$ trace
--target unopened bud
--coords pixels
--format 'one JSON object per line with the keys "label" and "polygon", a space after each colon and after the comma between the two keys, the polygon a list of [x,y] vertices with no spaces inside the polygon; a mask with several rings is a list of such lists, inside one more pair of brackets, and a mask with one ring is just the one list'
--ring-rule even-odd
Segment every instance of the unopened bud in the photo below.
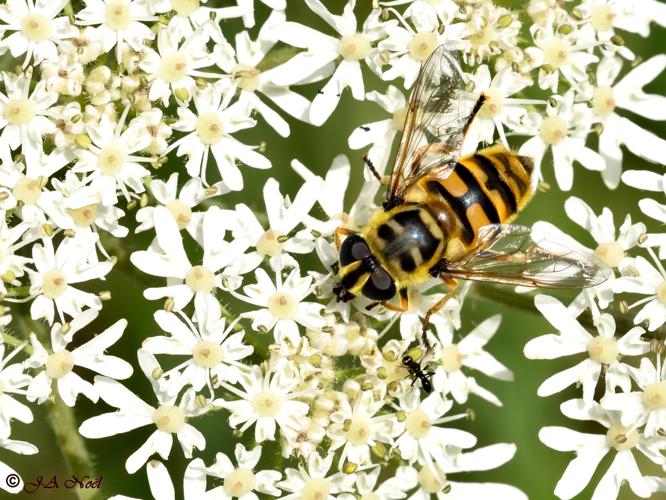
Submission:
{"label": "unopened bud", "polygon": [[92,142],[90,138],[87,135],[83,134],[77,134],[75,138],[75,142],[79,147],[83,149],[87,149],[91,144]]}
{"label": "unopened bud", "polygon": [[358,468],[358,465],[350,462],[346,462],[342,469],[342,472],[346,474],[351,474],[355,473]]}
{"label": "unopened bud", "polygon": [[513,21],[513,15],[509,13],[502,15],[497,21],[497,26],[500,28],[505,28],[510,26]]}
{"label": "unopened bud", "polygon": [[613,35],[610,39],[613,44],[617,46],[623,46],[625,43],[624,39],[618,35]]}
{"label": "unopened bud", "polygon": [[179,88],[174,91],[174,96],[180,101],[185,102],[183,101],[187,101],[190,99],[190,95],[187,89],[183,88]]}
{"label": "unopened bud", "polygon": [[557,30],[557,32],[561,34],[566,35],[570,34],[573,30],[573,28],[571,24],[562,24]]}

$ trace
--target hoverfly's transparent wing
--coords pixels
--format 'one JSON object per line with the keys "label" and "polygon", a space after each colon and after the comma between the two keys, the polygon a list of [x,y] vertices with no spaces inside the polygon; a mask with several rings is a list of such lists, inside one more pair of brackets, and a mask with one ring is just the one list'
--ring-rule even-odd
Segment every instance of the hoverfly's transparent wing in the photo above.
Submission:
{"label": "hoverfly's transparent wing", "polygon": [[[463,75],[456,53],[439,46],[422,66],[411,95],[403,131],[385,200],[391,205],[393,200],[400,198],[406,187],[423,174],[436,167],[453,166],[461,148],[464,133],[463,129],[475,102],[464,89]],[[444,170],[440,176],[446,177]]]}
{"label": "hoverfly's transparent wing", "polygon": [[554,237],[545,235],[525,226],[515,225],[489,225],[479,230],[479,245],[475,252],[458,261],[448,263],[443,275],[450,277],[481,281],[503,283],[533,287],[556,288],[581,288],[599,285],[610,276],[611,271],[593,259],[558,243]]}

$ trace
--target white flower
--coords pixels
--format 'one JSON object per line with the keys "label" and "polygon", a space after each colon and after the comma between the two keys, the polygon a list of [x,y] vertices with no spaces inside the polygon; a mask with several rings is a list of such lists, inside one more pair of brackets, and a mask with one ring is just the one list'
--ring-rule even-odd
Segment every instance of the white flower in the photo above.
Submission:
{"label": "white flower", "polygon": [[[366,99],[375,103],[393,116],[386,119],[364,124],[357,127],[349,137],[348,144],[351,149],[360,149],[372,144],[366,155],[380,174],[384,173],[391,154],[393,142],[396,136],[403,131],[407,111],[405,94],[396,87],[390,84],[385,95],[375,91],[366,94]],[[368,178],[369,172],[364,177]]]}
{"label": "white flower", "polygon": [[185,89],[190,97],[197,92],[195,78],[219,77],[220,76],[199,70],[214,65],[213,55],[207,51],[206,46],[208,39],[202,32],[198,31],[192,34],[183,42],[175,28],[166,27],[160,30],[157,35],[157,51],[149,48],[145,50],[139,66],[145,73],[151,83],[148,96],[151,101],[160,99],[164,107],[168,105],[171,94],[180,89]]}
{"label": "white flower", "polygon": [[395,442],[395,446],[399,449],[401,457],[409,463],[417,462],[427,467],[433,475],[443,480],[442,469],[446,469],[447,465],[452,463],[452,457],[449,450],[461,450],[474,446],[477,441],[476,437],[470,433],[459,429],[444,428],[437,425],[466,417],[463,415],[444,416],[453,407],[453,400],[444,400],[438,392],[434,392],[420,402],[420,391],[411,391],[399,398],[400,410],[405,411],[406,417],[402,424],[404,430]]}
{"label": "white flower", "polygon": [[586,295],[592,295],[598,299],[600,308],[605,309],[613,301],[614,295],[613,288],[615,281],[615,270],[620,268],[626,257],[626,252],[638,245],[638,239],[645,231],[645,225],[641,223],[632,224],[631,218],[628,214],[617,232],[615,226],[612,211],[605,206],[598,217],[584,201],[576,197],[569,197],[566,201],[564,206],[568,217],[588,232],[597,244],[595,248],[589,248],[581,244],[549,222],[539,221],[533,225],[533,229],[548,235],[553,238],[565,248],[587,258],[592,262],[597,261],[614,271],[607,274],[607,279],[602,283],[592,288],[586,289],[581,293],[575,301],[586,307],[587,302]]}
{"label": "white flower", "polygon": [[[186,229],[193,238],[202,245],[202,223],[205,212],[193,212],[192,209],[207,198],[207,192],[203,187],[201,180],[197,178],[190,178],[180,189],[178,194],[178,184],[179,172],[174,172],[166,182],[159,179],[153,179],[150,184],[149,191],[156,201],[167,208],[175,220],[179,229]],[[154,227],[154,211],[156,207],[147,206],[138,210],[136,214],[138,225],[135,232],[141,232]]]}
{"label": "white flower", "polygon": [[102,306],[100,298],[94,294],[76,289],[72,285],[103,277],[111,271],[112,262],[87,263],[86,259],[94,245],[94,239],[79,236],[62,240],[55,251],[51,239],[43,238],[43,245],[35,243],[32,247],[32,255],[36,271],[27,270],[30,278],[30,296],[35,298],[31,305],[30,310],[32,319],[44,318],[50,325],[54,322],[54,305],[61,322],[65,323],[64,314],[75,317],[86,307],[99,310]]}
{"label": "white flower", "polygon": [[331,415],[331,423],[328,427],[327,434],[331,440],[331,451],[343,447],[342,452],[338,459],[339,469],[348,461],[356,465],[366,465],[371,463],[370,448],[379,442],[392,443],[392,434],[394,434],[394,423],[390,414],[376,415],[385,405],[383,398],[376,400],[372,391],[362,391],[351,404],[346,398],[341,398],[337,411]]}
{"label": "white flower", "polygon": [[106,114],[102,115],[98,124],[88,124],[87,129],[92,143],[87,149],[79,150],[78,160],[72,171],[87,174],[84,181],[100,194],[102,203],[106,205],[113,205],[117,203],[117,188],[123,193],[126,199],[130,201],[130,195],[128,189],[135,193],[141,193],[145,191],[143,178],[150,175],[149,171],[139,163],[153,161],[149,158],[132,154],[147,147],[151,140],[147,132],[138,127],[128,127],[123,131],[124,122],[129,111],[128,105],[115,126]]}
{"label": "white flower", "polygon": [[67,3],[67,0],[58,0],[50,2],[46,0],[29,1],[23,0],[8,0],[7,4],[0,7],[0,24],[0,31],[15,32],[0,41],[0,50],[7,47],[15,59],[26,52],[23,68],[27,66],[33,54],[34,56],[33,64],[37,65],[45,59],[54,62],[58,61],[57,45],[62,39],[74,37],[79,32],[71,26],[66,16],[56,17]]}
{"label": "white flower", "polygon": [[457,343],[453,342],[454,333],[451,328],[445,329],[438,329],[437,342],[435,349],[435,358],[438,362],[433,381],[434,387],[445,394],[450,393],[457,403],[462,404],[466,403],[470,392],[500,407],[501,401],[489,391],[478,385],[475,379],[462,372],[463,367],[474,369],[486,375],[500,380],[513,381],[513,373],[489,353],[484,350],[485,344],[492,339],[500,325],[501,315],[495,315],[483,321]]}
{"label": "white flower", "polygon": [[[0,253],[3,257],[0,263],[0,276],[3,276],[10,283],[17,284],[16,279],[22,277],[26,271],[26,266],[32,259],[15,254],[17,250],[26,245],[31,243],[35,238],[28,238],[24,236],[30,225],[24,222],[21,222],[12,226],[8,225],[5,211],[0,211],[2,218],[2,222],[0,222]],[[0,292],[6,295],[7,289],[3,279],[0,283]]]}
{"label": "white flower", "polygon": [[85,0],[86,7],[77,12],[77,24],[87,26],[97,26],[96,33],[102,40],[104,52],[108,52],[116,45],[116,58],[121,62],[124,43],[126,42],[136,51],[142,50],[144,40],[152,40],[154,36],[153,32],[141,21],[155,21],[159,19],[148,11],[148,2],[137,0]]}
{"label": "white flower", "polygon": [[603,313],[596,321],[598,335],[594,336],[587,332],[576,319],[574,314],[555,298],[545,295],[536,295],[535,306],[554,327],[558,330],[559,334],[548,334],[532,339],[525,345],[524,354],[528,359],[552,359],[586,352],[588,357],[574,366],[552,376],[542,383],[538,390],[538,396],[548,396],[560,391],[573,384],[581,384],[585,401],[592,401],[599,376],[604,367],[606,395],[619,387],[625,392],[631,389],[630,366],[619,361],[621,356],[635,356],[649,352],[649,344],[640,339],[645,330],[639,327],[633,328],[617,340],[615,336],[615,320],[611,315]]}
{"label": "white flower", "polygon": [[[503,7],[497,6],[490,2],[483,2],[479,4],[470,6],[463,12],[468,18],[465,28],[460,37],[462,42],[460,48],[463,52],[465,62],[472,66],[484,60],[490,60],[493,56],[497,57],[504,52],[509,52],[516,49],[517,44],[517,36],[521,28],[521,23],[517,14],[511,12]],[[444,20],[443,25],[450,24]]]}
{"label": "white flower", "polygon": [[[302,466],[297,469],[289,468],[285,470],[286,479],[277,484],[280,488],[291,493],[281,497],[282,500],[315,500],[324,499],[329,500],[337,498],[339,493],[351,491],[355,480],[355,474],[346,474],[339,472],[332,475],[328,475],[334,456],[330,454],[323,458],[315,451],[307,458],[307,466]],[[348,498],[348,496],[339,495],[343,498]]]}
{"label": "white flower", "polygon": [[[113,205],[103,205],[100,194],[90,186],[83,185],[80,178],[71,170],[67,170],[64,181],[53,179],[52,183],[60,196],[48,196],[42,203],[46,212],[55,220],[60,228],[81,232],[91,237],[101,229],[118,238],[124,238],[129,233],[128,228],[120,225],[119,219],[126,215],[124,211]],[[58,209],[64,211],[68,220],[55,219],[54,215]],[[96,244],[100,251],[106,258],[111,259],[103,246],[98,238]]]}
{"label": "white flower", "polygon": [[259,496],[255,492],[276,496],[280,496],[280,491],[274,484],[282,478],[281,473],[275,470],[265,470],[255,471],[262,454],[262,446],[257,446],[248,451],[242,444],[237,443],[235,449],[236,468],[225,453],[217,452],[215,463],[206,469],[207,474],[223,480],[222,486],[215,489],[217,495],[224,500],[230,500],[237,497],[246,500],[258,500]]}
{"label": "white flower", "polygon": [[362,499],[384,499],[388,500],[405,498],[407,491],[415,487],[417,483],[417,475],[413,468],[409,467],[398,467],[394,474],[390,477],[385,479],[378,485],[377,484],[382,469],[381,465],[366,471],[356,473],[356,487]]}
{"label": "white flower", "polygon": [[640,368],[631,368],[631,373],[640,391],[630,392],[630,385],[623,389],[623,393],[616,393],[608,392],[601,401],[601,405],[604,409],[617,411],[621,412],[621,423],[626,426],[632,425],[637,426],[645,424],[644,432],[645,436],[650,437],[662,436],[662,432],[666,429],[666,362],[661,367],[661,372],[658,371],[661,360],[658,354],[657,369],[648,358],[641,358]]}
{"label": "white flower", "polygon": [[[344,88],[349,87],[355,100],[363,100],[365,96],[365,89],[360,61],[364,60],[370,64],[373,53],[372,44],[383,35],[383,26],[379,18],[380,10],[373,10],[359,31],[354,11],[356,0],[351,0],[345,5],[342,15],[332,15],[319,0],[305,0],[307,5],[329,25],[336,32],[337,36],[326,35],[299,23],[287,22],[275,28],[275,36],[282,41],[294,46],[307,49],[307,51],[296,55],[284,64],[273,70],[273,81],[278,84],[285,85],[318,81],[332,74],[329,80],[313,99],[309,114],[310,123],[318,126],[323,124],[333,112],[337,106]],[[339,64],[335,64],[339,58]]]}
{"label": "white flower", "polygon": [[471,151],[479,142],[492,143],[494,139],[496,130],[503,144],[509,149],[504,127],[515,128],[519,125],[521,117],[526,113],[525,105],[534,104],[546,104],[541,100],[510,97],[521,92],[532,83],[528,77],[522,74],[515,72],[509,67],[495,73],[492,79],[488,66],[482,65],[469,78],[475,85],[475,92],[481,92],[485,95],[486,99],[466,137],[464,145],[465,151]]}
{"label": "white flower", "polygon": [[384,28],[387,37],[378,43],[379,54],[388,53],[388,58],[383,60],[379,57],[377,64],[385,63],[391,66],[381,74],[383,80],[388,81],[398,78],[403,78],[405,88],[411,88],[415,81],[422,65],[439,46],[444,45],[454,50],[461,48],[461,36],[465,26],[461,23],[446,22],[440,25],[435,8],[428,2],[417,1],[413,3],[407,12],[413,27],[399,14],[395,10],[390,9],[398,18],[402,25],[389,23]]}
{"label": "white flower", "polygon": [[[236,383],[244,366],[238,361],[252,354],[254,348],[243,344],[243,332],[232,333],[235,322],[226,327],[225,321],[221,316],[221,305],[211,294],[200,294],[195,296],[195,324],[181,312],[177,314],[163,310],[155,312],[154,317],[161,329],[170,334],[170,336],[147,337],[142,344],[142,348],[154,354],[186,355],[190,358],[178,364],[174,369],[180,371],[177,381],[170,386],[170,391],[177,392],[188,383],[199,393],[208,383],[212,394],[211,378],[232,383]],[[171,370],[163,375],[168,377]]]}
{"label": "white flower", "polygon": [[[431,279],[426,282],[408,289],[408,296],[409,306],[406,312],[397,313],[401,338],[411,343],[415,340],[421,341],[423,326],[423,320],[428,312],[442,297],[441,280]],[[464,296],[467,288],[467,284],[462,284],[461,289],[456,297],[452,297],[442,308],[430,317],[430,323],[438,333],[444,343],[449,343],[452,338],[452,331],[460,326],[460,313]]]}
{"label": "white flower", "polygon": [[34,229],[28,233],[35,240],[34,228],[39,226],[49,218],[59,227],[67,226],[69,222],[69,216],[64,212],[62,196],[59,192],[47,190],[46,184],[50,176],[56,173],[68,164],[70,160],[69,155],[55,151],[48,155],[41,154],[25,157],[25,165],[13,161],[8,148],[0,148],[0,191],[5,193],[4,199],[0,201],[0,207],[5,210],[16,208],[16,214]]}
{"label": "white flower", "polygon": [[156,236],[156,240],[147,251],[138,251],[131,254],[130,259],[133,264],[147,274],[167,278],[167,284],[163,287],[147,288],[143,295],[150,300],[169,297],[174,301],[173,307],[177,310],[186,306],[196,294],[210,294],[215,288],[240,286],[239,270],[247,269],[246,257],[243,253],[250,243],[237,237],[230,242],[224,240],[225,221],[222,212],[218,207],[210,207],[204,215],[202,225],[202,235],[203,257],[200,265],[192,265],[185,251],[182,234],[171,212],[165,207],[154,208],[153,214]]}
{"label": "white flower", "polygon": [[207,186],[207,170],[209,151],[213,154],[222,181],[229,190],[238,191],[243,188],[243,179],[240,170],[236,164],[237,159],[253,168],[266,169],[271,168],[271,162],[253,148],[242,143],[229,134],[255,126],[256,122],[250,118],[246,103],[237,102],[230,106],[236,87],[227,79],[222,79],[218,83],[196,93],[194,99],[197,115],[185,108],[178,108],[179,119],[171,128],[188,134],[171,144],[166,154],[177,148],[177,156],[189,155],[189,159],[185,165],[190,176],[200,177]]}
{"label": "white flower", "polygon": [[268,222],[268,229],[264,229],[251,208],[244,204],[238,204],[235,208],[235,213],[232,221],[234,238],[247,238],[253,242],[256,251],[250,254],[256,261],[256,268],[264,258],[268,256],[271,267],[275,269],[288,265],[297,266],[296,261],[288,254],[293,253],[303,254],[311,252],[314,245],[312,235],[306,231],[299,231],[293,234],[293,230],[302,222],[308,219],[308,215],[318,196],[321,183],[319,178],[310,179],[303,184],[292,202],[289,197],[281,195],[279,183],[271,177],[263,187],[263,196]]}
{"label": "white flower", "polygon": [[243,31],[236,35],[235,48],[235,57],[226,57],[218,64],[229,73],[240,92],[239,99],[246,107],[259,113],[269,125],[285,138],[290,132],[289,124],[258,96],[262,94],[290,115],[302,121],[307,121],[310,107],[310,102],[302,96],[292,91],[284,85],[279,85],[273,82],[273,75],[280,69],[263,71],[257,68],[277,42],[274,29],[285,22],[285,13],[280,11],[273,11],[261,28],[255,40],[251,40],[247,32]]}
{"label": "white flower", "polygon": [[[512,459],[516,452],[516,446],[508,443],[497,443],[469,452],[459,453],[455,458],[452,464],[435,464],[436,472],[433,472],[428,466],[421,467],[417,474],[418,488],[408,499],[413,500],[431,500],[433,493],[438,500],[462,500],[482,498],[493,498],[505,500],[527,500],[527,496],[522,491],[515,487],[507,484],[486,482],[463,482],[450,480],[449,475],[454,473],[491,470],[500,466]],[[401,469],[410,469],[416,473],[412,467],[401,467]]]}
{"label": "white flower", "polygon": [[[6,479],[0,482],[0,489],[8,492],[9,493],[16,494],[23,491],[24,483],[17,472],[3,462],[0,462],[0,476]],[[28,442],[16,440],[7,439],[0,437],[0,449],[5,449],[23,455],[32,455],[38,453],[37,447]],[[17,478],[19,478],[15,485],[13,481],[6,480],[11,476]]]}
{"label": "white flower", "polygon": [[147,130],[151,138],[150,144],[143,150],[152,155],[163,156],[168,148],[167,139],[171,137],[173,131],[165,122],[162,110],[158,108],[151,108],[142,112],[133,119],[131,121],[129,126],[132,127],[136,126],[138,130]]}
{"label": "white flower", "polygon": [[160,385],[153,378],[154,370],[160,369],[152,355],[140,349],[138,353],[139,363],[144,374],[152,383],[159,405],[154,407],[144,402],[136,395],[117,381],[103,376],[96,376],[94,386],[100,397],[117,410],[86,419],[81,425],[79,431],[84,437],[92,439],[107,437],[130,431],[134,429],[153,424],[156,428],[144,444],[129,456],[125,464],[126,469],[131,475],[143,466],[151,455],[158,453],[164,460],[168,459],[174,436],[179,440],[186,458],[191,458],[194,447],[200,450],[205,449],[205,438],[196,428],[187,422],[187,418],[201,414],[205,410],[197,409],[194,401],[195,397],[193,389],[186,391],[177,405],[177,395],[170,396],[158,389]]}
{"label": "white flower", "polygon": [[51,354],[47,351],[33,333],[31,337],[33,352],[26,364],[30,368],[43,368],[31,382],[26,395],[30,401],[38,400],[41,405],[52,392],[52,381],[56,382],[59,395],[67,406],[74,407],[78,394],[83,394],[93,402],[97,402],[98,394],[93,386],[73,371],[77,365],[114,379],[125,379],[130,377],[133,371],[130,364],[118,357],[107,355],[103,352],[119,340],[127,325],[127,321],[122,318],[98,335],[73,349],[67,349],[75,336],[99,316],[96,310],[88,309],[65,324],[55,323],[51,329]]}
{"label": "white flower", "polygon": [[562,427],[543,427],[539,433],[539,438],[545,445],[556,450],[566,452],[576,451],[576,457],[571,461],[557,485],[554,492],[560,499],[569,499],[575,497],[587,485],[602,459],[614,448],[616,453],[610,466],[599,482],[592,496],[592,500],[613,500],[617,497],[621,485],[626,481],[631,489],[637,495],[644,498],[651,496],[651,490],[645,477],[641,475],[633,450],[639,451],[650,460],[658,464],[666,463],[662,451],[666,446],[666,440],[662,438],[647,438],[636,429],[622,425],[616,412],[605,411],[595,402],[586,403],[581,399],[567,401],[561,405],[561,410],[568,418],[596,421],[608,429],[605,434],[596,434],[582,433]]}
{"label": "white flower", "polygon": [[22,350],[25,344],[16,347],[5,355],[7,345],[0,343],[0,385],[3,389],[0,395],[0,438],[4,439],[9,437],[11,432],[11,421],[14,419],[24,423],[30,423],[34,420],[30,408],[15,399],[13,396],[18,394],[22,395],[26,394],[26,388],[32,380],[31,376],[24,372],[24,366],[21,362],[10,364],[10,361]]}
{"label": "white flower", "polygon": [[541,164],[546,151],[550,146],[553,158],[555,177],[561,190],[566,191],[571,189],[573,182],[573,162],[577,161],[584,167],[590,170],[603,171],[606,167],[604,160],[598,153],[585,146],[585,139],[588,133],[591,121],[590,109],[584,104],[574,104],[574,92],[571,90],[562,97],[552,98],[557,100],[557,107],[547,106],[546,111],[546,117],[534,112],[526,114],[523,124],[526,133],[534,136],[526,141],[519,149],[519,154],[530,157],[534,162],[533,183],[543,179]]}
{"label": "white flower", "polygon": [[28,69],[26,73],[18,76],[13,76],[9,73],[3,71],[3,79],[7,95],[0,94],[0,129],[2,129],[1,141],[7,143],[12,150],[16,150],[20,145],[23,154],[30,159],[42,154],[43,135],[54,133],[56,128],[54,124],[48,117],[50,107],[58,100],[58,94],[47,90],[45,81],[40,81],[35,85],[34,90],[30,92],[32,70]]}
{"label": "white flower", "polygon": [[[216,8],[205,5],[207,0],[165,0],[151,0],[149,3],[150,11],[156,13],[165,13],[173,10],[174,15],[169,20],[168,28],[174,30],[180,37],[187,38],[198,30],[207,31],[216,42],[223,38],[221,31],[220,21],[242,16],[246,11],[239,6]],[[211,1],[212,6],[216,3]]]}
{"label": "white flower", "polygon": [[[342,226],[351,229],[358,230],[366,224],[373,212],[377,207],[373,200],[377,192],[379,185],[373,178],[365,182],[353,205],[349,211],[344,210],[344,198],[349,186],[351,166],[348,157],[344,155],[338,155],[334,159],[324,178],[317,176],[298,160],[293,160],[291,165],[295,172],[308,183],[317,178],[321,184],[316,188],[317,196],[316,200],[328,219],[322,221],[304,213],[303,221],[307,227],[312,229],[324,236],[331,236],[337,227]],[[323,255],[319,252],[325,241],[319,237],[317,250],[321,259]],[[324,262],[328,268],[337,259],[337,254],[333,262]]]}
{"label": "white flower", "polygon": [[275,285],[263,268],[255,270],[256,284],[243,286],[244,295],[234,292],[234,296],[261,309],[247,312],[241,315],[251,319],[253,329],[263,332],[268,332],[274,329],[273,335],[276,343],[280,345],[287,345],[288,350],[296,349],[300,343],[299,324],[310,329],[316,329],[324,325],[324,319],[321,314],[324,306],[318,303],[303,300],[312,293],[312,277],[301,277],[299,268],[294,268],[283,281],[281,268],[276,271],[276,280]]}
{"label": "white flower", "polygon": [[293,392],[298,383],[298,379],[290,379],[281,372],[276,373],[270,372],[262,373],[258,365],[253,365],[250,372],[243,372],[239,380],[242,390],[225,382],[220,382],[221,386],[240,398],[236,400],[215,400],[213,404],[224,408],[230,411],[229,423],[235,430],[241,423],[240,432],[243,432],[256,423],[254,437],[256,442],[262,442],[268,440],[275,440],[276,426],[295,429],[300,428],[300,421],[308,412],[309,407],[306,403],[296,400],[301,394]]}
{"label": "white flower", "polygon": [[[255,24],[255,11],[254,4],[255,0],[236,0],[242,16],[245,28],[252,28]],[[287,4],[287,0],[262,0],[260,1],[274,11],[285,11]]]}
{"label": "white flower", "polygon": [[621,269],[623,276],[616,279],[613,289],[615,293],[636,293],[648,296],[629,305],[630,310],[643,304],[642,309],[637,313],[634,319],[634,324],[638,324],[644,321],[648,321],[648,331],[654,331],[666,322],[666,271],[652,250],[648,250],[655,264],[654,268],[644,257],[628,258]]}
{"label": "white flower", "polygon": [[560,78],[560,74],[567,80],[573,89],[578,89],[581,82],[587,78],[586,71],[587,66],[598,61],[598,57],[587,51],[589,47],[585,44],[579,44],[580,38],[579,33],[575,30],[566,35],[554,31],[552,26],[546,27],[533,25],[530,29],[535,45],[525,49],[525,53],[531,58],[533,67],[539,69],[538,83],[541,88],[557,92]]}
{"label": "white flower", "polygon": [[666,105],[666,97],[654,94],[645,94],[643,87],[653,81],[666,67],[666,55],[661,54],[653,57],[634,68],[615,84],[622,67],[622,60],[616,57],[609,57],[602,60],[597,67],[595,86],[586,89],[596,120],[604,126],[599,138],[599,151],[606,161],[606,168],[601,174],[608,188],[615,188],[619,183],[622,170],[623,153],[620,146],[624,144],[633,154],[655,163],[663,163],[666,152],[666,141],[616,112],[622,109],[651,120],[666,121],[666,114],[663,110]]}

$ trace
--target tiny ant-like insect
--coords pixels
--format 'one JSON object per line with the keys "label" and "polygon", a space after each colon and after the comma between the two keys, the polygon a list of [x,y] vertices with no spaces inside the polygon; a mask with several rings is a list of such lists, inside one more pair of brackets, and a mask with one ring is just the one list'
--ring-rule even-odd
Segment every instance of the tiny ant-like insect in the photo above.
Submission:
{"label": "tiny ant-like insect", "polygon": [[430,380],[434,373],[430,371],[424,371],[421,366],[424,355],[417,363],[410,355],[404,355],[401,360],[402,364],[409,372],[413,379],[411,386],[413,386],[417,379],[420,380],[422,389],[428,394],[432,392],[432,382]]}

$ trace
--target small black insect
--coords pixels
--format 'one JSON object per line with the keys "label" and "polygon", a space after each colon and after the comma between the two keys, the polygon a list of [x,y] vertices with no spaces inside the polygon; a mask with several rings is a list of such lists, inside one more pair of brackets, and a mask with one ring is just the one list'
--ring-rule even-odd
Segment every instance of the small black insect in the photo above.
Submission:
{"label": "small black insect", "polygon": [[409,355],[404,355],[401,360],[402,364],[409,372],[413,379],[411,386],[413,386],[417,379],[420,380],[422,389],[428,394],[432,392],[432,383],[430,379],[435,374],[430,371],[424,371],[421,366],[423,357],[417,362]]}

